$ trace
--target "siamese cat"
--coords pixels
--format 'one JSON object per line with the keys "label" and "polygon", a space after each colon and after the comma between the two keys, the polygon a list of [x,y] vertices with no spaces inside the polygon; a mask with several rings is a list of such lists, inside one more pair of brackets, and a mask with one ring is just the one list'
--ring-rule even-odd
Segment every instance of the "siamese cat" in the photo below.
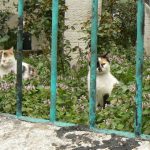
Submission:
{"label": "siamese cat", "polygon": [[[110,67],[110,62],[107,56],[108,53],[104,55],[97,58],[97,62],[96,77],[96,106],[100,107],[105,108],[105,104],[110,104],[110,101],[108,99],[110,96],[113,89],[115,85],[119,84],[119,81],[111,74]],[[89,65],[89,69],[87,78],[88,82],[88,92],[90,92],[90,54],[89,52],[87,59],[88,57]]]}
{"label": "siamese cat", "polygon": [[[13,48],[13,47],[7,50],[0,50],[0,77],[2,78],[6,75],[12,72],[16,74],[17,74],[17,62],[14,55]],[[31,65],[24,62],[22,64],[22,73],[23,79],[30,79],[32,77],[36,75],[36,71]]]}

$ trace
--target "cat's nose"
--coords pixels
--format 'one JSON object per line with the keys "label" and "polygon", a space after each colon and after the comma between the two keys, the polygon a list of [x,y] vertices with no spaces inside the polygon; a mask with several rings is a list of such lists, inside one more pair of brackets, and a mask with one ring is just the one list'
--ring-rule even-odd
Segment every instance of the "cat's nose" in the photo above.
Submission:
{"label": "cat's nose", "polygon": [[102,68],[100,67],[98,67],[99,72],[103,71],[102,70]]}
{"label": "cat's nose", "polygon": [[105,64],[101,64],[102,68],[104,65]]}

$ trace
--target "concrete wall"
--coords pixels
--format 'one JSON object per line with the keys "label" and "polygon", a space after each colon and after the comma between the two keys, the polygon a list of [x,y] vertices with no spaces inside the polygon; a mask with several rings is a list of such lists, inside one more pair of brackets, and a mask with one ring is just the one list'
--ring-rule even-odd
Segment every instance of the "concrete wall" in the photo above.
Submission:
{"label": "concrete wall", "polygon": [[[71,45],[72,47],[79,46],[83,48],[85,47],[85,44],[83,40],[81,40],[79,39],[85,36],[87,36],[83,32],[81,28],[82,27],[82,23],[87,21],[91,16],[91,0],[81,0],[83,1],[77,0],[66,0],[66,4],[68,8],[68,10],[65,14],[65,19],[66,17],[65,24],[69,26],[69,27],[74,26],[75,30],[69,29],[65,32],[65,39],[68,39],[71,43]],[[101,0],[99,0],[99,15],[101,12]]]}
{"label": "concrete wall", "polygon": [[[69,27],[73,26],[75,29],[76,30],[68,29],[64,34],[66,39],[70,41],[71,45],[72,48],[76,46],[79,46],[83,51],[85,48],[86,44],[83,40],[79,39],[88,35],[82,32],[84,31],[81,29],[82,25],[82,23],[87,21],[87,20],[91,18],[92,12],[92,0],[66,0],[66,4],[68,8],[68,10],[65,14],[65,19],[66,17],[65,24],[69,26]],[[75,53],[71,53],[72,58],[75,59],[70,63],[73,65],[75,64],[79,53],[77,52],[73,52]],[[99,16],[101,13],[101,0],[99,0]]]}
{"label": "concrete wall", "polygon": [[144,36],[144,46],[146,54],[146,55],[150,56],[150,9],[149,5],[145,4],[145,26],[144,31],[145,29],[144,33],[145,31]]}

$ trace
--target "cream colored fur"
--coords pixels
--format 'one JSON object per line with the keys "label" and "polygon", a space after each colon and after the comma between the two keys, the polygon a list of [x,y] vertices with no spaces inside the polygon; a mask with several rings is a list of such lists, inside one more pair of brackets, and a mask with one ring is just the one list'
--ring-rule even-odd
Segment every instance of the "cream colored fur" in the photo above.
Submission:
{"label": "cream colored fur", "polygon": [[[116,84],[119,84],[119,81],[111,74],[110,69],[110,65],[108,61],[105,61],[105,65],[102,67],[102,71],[100,72],[97,67],[96,74],[96,105],[98,105],[99,104],[102,108],[104,105],[103,97],[105,94],[109,94],[109,96],[110,96],[113,89]],[[89,68],[88,77],[87,76],[88,80],[88,91],[90,91],[90,66]],[[102,60],[101,57],[100,59],[99,57],[98,60],[101,64]]]}
{"label": "cream colored fur", "polygon": [[[14,56],[13,49],[12,47],[11,49],[7,50],[0,50],[0,77],[3,78],[4,76],[5,75],[6,75],[12,72],[16,74],[17,74],[17,62]],[[30,70],[31,66],[28,64],[24,62],[23,61],[22,66],[26,69],[24,73],[23,74],[23,79],[28,79],[32,76],[31,75],[35,74],[35,72],[31,70],[30,72]],[[7,52],[7,56],[3,56],[6,55],[3,53]]]}

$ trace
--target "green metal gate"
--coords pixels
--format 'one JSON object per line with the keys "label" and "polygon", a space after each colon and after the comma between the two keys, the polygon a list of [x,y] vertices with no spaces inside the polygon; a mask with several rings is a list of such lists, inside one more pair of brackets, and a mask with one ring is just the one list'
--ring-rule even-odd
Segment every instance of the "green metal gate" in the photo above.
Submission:
{"label": "green metal gate", "polygon": [[[142,119],[142,76],[143,56],[144,52],[143,43],[143,32],[144,12],[144,4],[143,0],[137,0],[137,36],[136,59],[136,95],[135,100],[136,104],[135,127],[135,132],[133,133],[121,131],[111,130],[103,130],[95,128],[95,124],[96,112],[95,104],[96,100],[95,101],[96,95],[96,77],[97,43],[97,39],[98,17],[98,0],[93,0],[92,5],[92,17],[91,40],[91,60],[90,91],[89,114],[89,125],[91,130],[94,131],[102,133],[110,134],[114,134],[118,135],[132,138],[136,137],[140,137],[146,139],[150,138],[150,135],[145,135],[141,133]],[[18,22],[17,56],[17,106],[16,115],[18,119],[24,120],[32,122],[50,122],[56,125],[61,126],[71,126],[75,125],[75,124],[56,121],[56,96],[57,86],[56,88],[57,80],[57,46],[58,24],[58,8],[59,0],[53,0],[52,9],[52,36],[51,63],[51,97],[50,116],[50,120],[38,119],[22,116],[22,65],[23,33],[23,6],[24,2],[23,0],[19,0],[18,3],[18,18],[19,24]]]}

